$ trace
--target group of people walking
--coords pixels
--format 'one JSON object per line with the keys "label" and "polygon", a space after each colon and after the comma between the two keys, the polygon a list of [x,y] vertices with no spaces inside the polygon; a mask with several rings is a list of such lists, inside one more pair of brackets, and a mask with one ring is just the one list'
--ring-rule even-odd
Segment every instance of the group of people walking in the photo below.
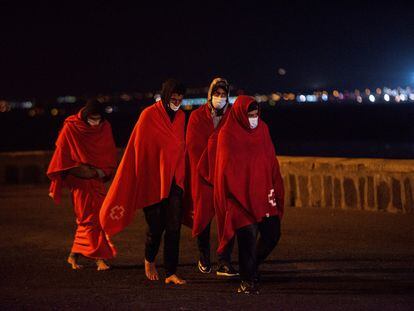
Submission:
{"label": "group of people walking", "polygon": [[[212,220],[216,215],[218,242],[216,275],[232,277],[240,276],[241,282],[237,292],[249,294],[258,294],[259,273],[258,268],[279,242],[280,234],[280,225],[284,207],[284,190],[278,162],[267,125],[260,117],[260,106],[252,96],[239,95],[232,106],[229,102],[230,85],[224,78],[216,78],[211,82],[206,103],[191,113],[186,127],[185,113],[179,108],[187,90],[182,83],[171,79],[162,84],[161,99],[144,110],[137,121],[118,168],[116,158],[116,149],[110,124],[105,118],[102,104],[96,100],[90,100],[77,114],[67,118],[56,142],[56,148],[47,172],[51,181],[50,196],[59,204],[62,186],[70,189],[77,222],[77,228],[73,245],[68,260],[73,269],[81,269],[78,260],[79,255],[95,260],[99,271],[111,268],[105,260],[115,257],[116,251],[110,240],[111,236],[121,231],[130,224],[139,208],[143,210],[148,227],[145,244],[145,272],[147,279],[156,281],[160,279],[155,263],[157,255],[163,236],[165,283],[186,284],[186,280],[177,274],[181,224],[191,226],[199,251],[198,269],[202,273],[212,273],[210,234]],[[236,239],[238,244],[239,272],[231,265],[231,258]],[[103,183],[113,178],[107,194]]]}

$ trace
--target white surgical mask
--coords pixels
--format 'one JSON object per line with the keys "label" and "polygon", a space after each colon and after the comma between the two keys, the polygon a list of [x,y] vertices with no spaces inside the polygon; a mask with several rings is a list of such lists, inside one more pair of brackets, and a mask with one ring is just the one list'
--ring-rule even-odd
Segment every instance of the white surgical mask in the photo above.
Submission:
{"label": "white surgical mask", "polygon": [[219,110],[223,108],[226,104],[227,102],[227,98],[223,98],[218,96],[213,96],[212,99],[212,104],[214,108]]}
{"label": "white surgical mask", "polygon": [[177,106],[172,103],[171,101],[170,104],[170,108],[174,111],[176,111],[174,112],[178,111],[181,105],[181,104]]}
{"label": "white surgical mask", "polygon": [[250,128],[252,129],[256,128],[258,125],[258,119],[260,118],[256,117],[249,117],[248,120],[249,118]]}
{"label": "white surgical mask", "polygon": [[87,117],[87,121],[89,125],[94,126],[98,126],[100,123],[100,119],[96,120],[88,118]]}

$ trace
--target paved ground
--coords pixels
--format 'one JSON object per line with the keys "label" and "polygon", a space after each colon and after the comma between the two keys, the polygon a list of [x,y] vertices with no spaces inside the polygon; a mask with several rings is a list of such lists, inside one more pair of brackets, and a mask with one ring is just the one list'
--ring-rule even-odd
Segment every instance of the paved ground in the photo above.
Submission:
{"label": "paved ground", "polygon": [[[81,271],[71,271],[65,261],[70,248],[75,226],[72,211],[66,196],[62,207],[55,207],[47,197],[47,187],[1,187],[0,192],[0,224],[1,228],[0,251],[0,309],[76,309],[191,310],[214,310],[218,309],[251,310],[414,310],[414,214],[410,215],[319,209],[288,209],[283,223],[281,242],[262,269],[263,275],[261,295],[252,297],[235,294],[238,282],[198,273],[195,264],[197,258],[195,244],[188,229],[183,229],[179,272],[190,282],[185,286],[165,286],[162,282],[152,283],[145,279],[143,268],[143,248],[145,225],[141,211],[132,226],[115,238],[119,253],[111,271],[97,272],[92,264],[84,261],[85,269]],[[162,250],[158,257],[162,259]]]}

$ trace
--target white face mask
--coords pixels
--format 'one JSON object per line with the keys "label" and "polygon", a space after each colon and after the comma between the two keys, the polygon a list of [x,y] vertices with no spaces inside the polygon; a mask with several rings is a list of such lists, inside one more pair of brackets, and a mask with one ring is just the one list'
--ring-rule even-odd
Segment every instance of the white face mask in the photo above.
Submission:
{"label": "white face mask", "polygon": [[99,125],[101,120],[100,119],[96,120],[88,118],[87,117],[87,121],[89,125],[93,126],[97,126]]}
{"label": "white face mask", "polygon": [[181,105],[181,104],[177,106],[176,106],[171,102],[170,101],[170,105],[169,105],[172,110],[176,112],[177,111],[178,111]]}
{"label": "white face mask", "polygon": [[248,120],[249,118],[250,128],[252,129],[256,128],[258,125],[258,119],[260,118],[256,117],[249,117]]}
{"label": "white face mask", "polygon": [[214,108],[219,110],[223,108],[226,104],[227,102],[227,98],[223,98],[218,96],[213,96],[212,99],[212,104]]}

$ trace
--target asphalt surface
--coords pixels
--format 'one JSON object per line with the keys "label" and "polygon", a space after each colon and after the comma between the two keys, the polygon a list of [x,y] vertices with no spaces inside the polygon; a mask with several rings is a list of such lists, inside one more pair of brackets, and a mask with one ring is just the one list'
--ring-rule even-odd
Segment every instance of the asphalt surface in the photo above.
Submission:
{"label": "asphalt surface", "polygon": [[[113,239],[118,249],[118,257],[111,262],[113,268],[109,271],[97,272],[93,263],[86,260],[80,262],[86,266],[80,271],[72,271],[66,262],[75,228],[74,218],[68,196],[64,197],[63,206],[56,207],[47,196],[47,186],[1,186],[0,191],[0,310],[42,310],[46,309],[95,310],[274,310],[414,310],[414,214],[396,214],[360,211],[347,211],[328,209],[287,208],[282,224],[282,239],[262,268],[261,295],[249,296],[236,293],[238,281],[199,273],[196,268],[197,256],[196,246],[189,229],[183,227],[181,245],[179,275],[187,279],[188,284],[183,286],[172,286],[146,280],[143,267],[145,231],[146,227],[142,212],[139,212],[133,224]],[[162,276],[162,246],[158,256],[159,270]],[[233,256],[237,268],[237,248]]]}

